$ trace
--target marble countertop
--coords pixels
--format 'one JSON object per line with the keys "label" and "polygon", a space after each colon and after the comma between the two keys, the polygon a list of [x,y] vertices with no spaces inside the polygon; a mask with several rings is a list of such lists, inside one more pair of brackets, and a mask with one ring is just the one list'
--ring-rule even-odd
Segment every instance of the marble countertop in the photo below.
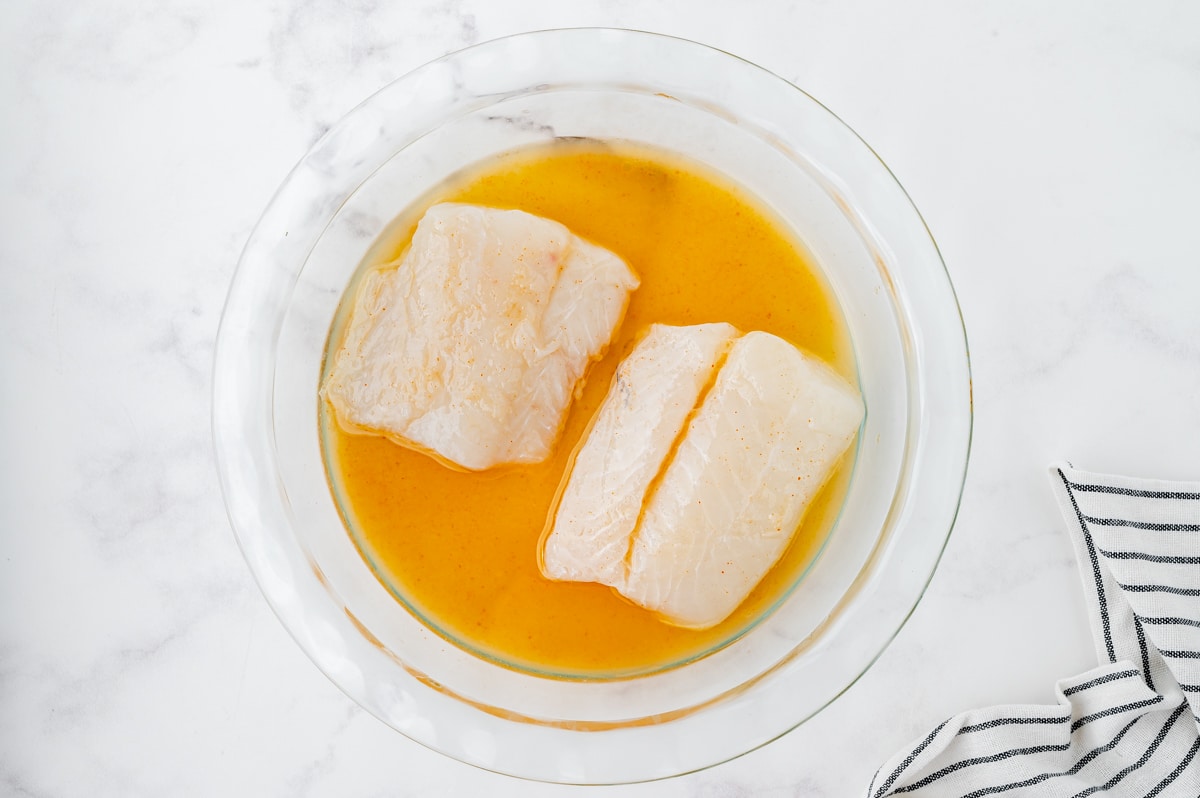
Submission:
{"label": "marble countertop", "polygon": [[10,0],[0,12],[0,361],[5,373],[0,403],[0,794],[19,796],[560,795],[582,789],[527,784],[464,766],[411,742],[362,711],[319,673],[276,621],[241,560],[221,503],[209,432],[210,359],[222,304],[241,247],[275,187],[323,130],[367,95],[424,62],[462,46],[522,30],[585,25],[632,27],[692,38],[758,62],[816,96],[868,140],[906,187],[937,239],[959,295],[972,350],[975,409],[974,445],[959,521],[925,600],[875,666],[827,711],[766,748],[707,771],[663,782],[592,791],[623,796],[858,796],[884,758],[954,712],[995,703],[1052,702],[1054,681],[1095,664],[1072,554],[1049,490],[1046,465],[1063,458],[1082,468],[1164,478],[1200,479],[1200,6],[1180,1],[1133,4],[789,1],[697,2],[414,0],[410,2],[275,0],[271,2]]}

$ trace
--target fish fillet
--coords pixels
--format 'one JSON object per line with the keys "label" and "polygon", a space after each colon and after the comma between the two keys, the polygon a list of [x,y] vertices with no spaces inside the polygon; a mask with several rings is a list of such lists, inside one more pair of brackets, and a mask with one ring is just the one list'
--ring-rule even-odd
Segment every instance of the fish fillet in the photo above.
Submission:
{"label": "fish fillet", "polygon": [[[864,413],[859,393],[827,366],[778,337],[754,331],[734,340],[706,394],[703,390],[717,361],[665,355],[656,362],[623,364],[570,473],[543,554],[543,573],[552,578],[602,582],[674,625],[696,628],[710,627],[729,616],[782,555],[800,523],[803,513],[852,442]],[[683,382],[672,396],[687,409],[657,399],[669,392],[654,381]],[[692,328],[669,328],[676,340],[684,340]],[[668,363],[686,375],[663,375]]]}
{"label": "fish fillet", "polygon": [[322,389],[341,423],[425,450],[464,469],[481,470],[505,463],[539,463],[552,453],[575,390],[591,361],[602,356],[620,323],[638,278],[617,255],[580,239],[561,224],[523,212],[444,202],[429,209],[419,222],[409,249],[396,265],[367,275],[358,293],[344,339]]}
{"label": "fish fillet", "polygon": [[542,572],[553,580],[592,581],[621,588],[626,578],[625,559],[647,492],[700,396],[738,332],[732,325],[721,323],[681,327],[655,324],[618,367],[611,386],[574,460],[542,553]]}
{"label": "fish fillet", "polygon": [[774,335],[754,331],[737,340],[649,502],[633,541],[628,578],[621,593],[679,626],[702,628],[718,623],[735,610],[784,552],[801,520],[802,514],[849,446],[862,419],[863,409],[858,393],[827,366]]}

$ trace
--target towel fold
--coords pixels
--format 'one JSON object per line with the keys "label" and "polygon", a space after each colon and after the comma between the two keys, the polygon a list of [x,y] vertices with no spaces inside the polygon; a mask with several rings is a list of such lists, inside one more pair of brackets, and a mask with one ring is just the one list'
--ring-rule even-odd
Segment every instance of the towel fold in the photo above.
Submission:
{"label": "towel fold", "polygon": [[1082,798],[1087,795],[1200,798],[1200,483],[1177,483],[1094,474],[1064,466],[1051,469],[1052,484],[1076,552],[1100,666],[1057,684],[1058,704],[1051,706],[1002,706],[963,713],[943,723],[880,767],[867,790],[868,798],[902,795],[965,798],[1028,796]]}

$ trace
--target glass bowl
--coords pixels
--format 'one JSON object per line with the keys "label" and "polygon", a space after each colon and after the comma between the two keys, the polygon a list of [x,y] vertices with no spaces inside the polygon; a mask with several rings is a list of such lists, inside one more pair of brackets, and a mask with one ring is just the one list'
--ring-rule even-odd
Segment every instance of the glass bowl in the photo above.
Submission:
{"label": "glass bowl", "polygon": [[[931,235],[901,186],[866,144],[828,110],[791,84],[739,58],[681,39],[624,30],[578,29],[529,33],[485,43],[432,62],[391,84],[352,111],[313,146],[283,183],[246,244],[223,313],[215,357],[213,426],[220,477],[229,515],[244,556],[269,603],[304,651],[333,682],[373,715],[412,739],[464,762],[514,776],[567,783],[620,783],[667,777],[717,764],[765,744],[815,715],[862,675],[898,631],[925,591],[952,527],[962,490],[971,430],[971,385],[964,329],[951,285]],[[683,666],[635,678],[571,681],[506,669],[448,643],[407,612],[369,570],[343,526],[324,472],[315,400],[324,346],[340,299],[363,256],[401,210],[467,164],[555,136],[632,141],[699,161],[743,187],[792,227],[824,274],[846,318],[867,410],[843,510],[819,558],[780,606],[735,643]]]}

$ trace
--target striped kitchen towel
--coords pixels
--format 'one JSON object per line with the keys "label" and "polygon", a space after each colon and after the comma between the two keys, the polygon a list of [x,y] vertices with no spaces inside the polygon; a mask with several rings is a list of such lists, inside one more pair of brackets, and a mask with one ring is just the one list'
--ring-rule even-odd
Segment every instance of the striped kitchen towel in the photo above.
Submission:
{"label": "striped kitchen towel", "polygon": [[1141,480],[1088,473],[1064,466],[1050,471],[1053,485],[1076,551],[1100,665],[1092,671],[1058,683],[1056,706],[1003,706],[963,713],[941,724],[913,746],[897,755],[877,772],[867,791],[869,798],[899,795],[965,798],[1031,796],[1082,798],[1089,795],[1200,798],[1200,484]]}

